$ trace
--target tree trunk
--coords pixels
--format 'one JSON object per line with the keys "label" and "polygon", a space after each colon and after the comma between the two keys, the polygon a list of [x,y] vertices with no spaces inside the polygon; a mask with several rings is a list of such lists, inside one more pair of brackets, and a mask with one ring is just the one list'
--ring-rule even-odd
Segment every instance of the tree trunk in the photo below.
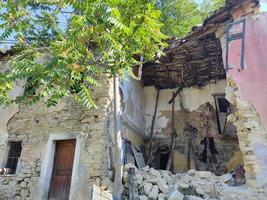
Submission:
{"label": "tree trunk", "polygon": [[120,200],[123,189],[122,182],[122,167],[123,169],[122,162],[122,143],[121,132],[120,113],[120,104],[119,85],[119,78],[116,74],[114,77],[114,84],[113,82],[114,90],[114,130],[115,148],[114,146],[115,152],[115,161],[114,165],[115,169],[115,177],[113,191],[113,200]]}

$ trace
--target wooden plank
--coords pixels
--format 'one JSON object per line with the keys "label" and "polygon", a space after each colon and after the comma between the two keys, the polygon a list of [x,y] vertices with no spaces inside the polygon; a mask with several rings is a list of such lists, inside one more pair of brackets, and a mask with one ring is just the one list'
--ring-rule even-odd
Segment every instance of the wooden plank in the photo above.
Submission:
{"label": "wooden plank", "polygon": [[132,146],[132,149],[136,162],[139,169],[143,168],[145,165],[145,163],[142,153],[138,151],[135,147]]}
{"label": "wooden plank", "polygon": [[[160,90],[158,88],[157,93],[155,105],[154,111],[152,119],[150,134],[149,141],[149,159],[151,158],[152,146],[153,134],[154,130],[154,126],[157,112],[158,104],[158,102]],[[149,164],[149,161],[148,162]]]}
{"label": "wooden plank", "polygon": [[135,164],[135,160],[134,156],[128,153],[124,154],[126,155],[125,162],[126,163],[130,163]]}
{"label": "wooden plank", "polygon": [[135,168],[129,168],[128,174],[129,180],[128,178],[129,182],[129,200],[139,200],[138,191],[136,176],[135,172]]}

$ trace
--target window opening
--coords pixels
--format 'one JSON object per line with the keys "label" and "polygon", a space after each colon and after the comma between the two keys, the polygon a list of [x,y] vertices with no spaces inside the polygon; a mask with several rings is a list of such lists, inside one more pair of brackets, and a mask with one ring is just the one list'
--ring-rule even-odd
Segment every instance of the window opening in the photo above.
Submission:
{"label": "window opening", "polygon": [[23,143],[20,142],[9,142],[9,150],[8,157],[6,165],[6,168],[10,169],[10,174],[15,174],[16,172],[18,161],[20,157],[22,148],[21,144]]}
{"label": "window opening", "polygon": [[[229,69],[233,69],[229,66],[229,45],[231,41],[238,40],[242,39],[241,48],[241,54],[240,69],[243,70],[244,68],[245,47],[245,41],[246,23],[246,19],[244,16],[242,19],[234,21],[228,24],[226,28],[227,29],[226,32],[226,56],[225,61],[226,59],[226,64],[225,68],[227,72]],[[231,30],[234,25],[238,25],[236,24],[242,24],[242,32],[238,33],[231,33]]]}
{"label": "window opening", "polygon": [[228,113],[230,110],[230,104],[226,98],[218,97],[218,103],[219,111],[221,112]]}
{"label": "window opening", "polygon": [[227,121],[227,119],[228,115],[234,111],[232,106],[229,101],[225,98],[225,94],[215,94],[214,97],[216,109],[216,115],[217,119],[218,129],[220,135],[227,135],[233,137],[237,136],[236,135],[236,128],[232,123]]}

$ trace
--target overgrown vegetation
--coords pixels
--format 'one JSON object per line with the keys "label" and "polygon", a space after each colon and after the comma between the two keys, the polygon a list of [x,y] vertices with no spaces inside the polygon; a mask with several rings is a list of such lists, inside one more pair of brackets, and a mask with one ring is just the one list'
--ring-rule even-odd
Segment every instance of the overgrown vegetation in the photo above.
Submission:
{"label": "overgrown vegetation", "polygon": [[[72,95],[77,101],[82,103],[88,107],[96,106],[90,94],[90,88],[99,85],[97,78],[101,73],[107,73],[111,76],[117,75],[121,75],[126,71],[131,75],[131,67],[140,64],[140,57],[143,56],[147,60],[153,59],[156,54],[161,53],[161,49],[164,45],[162,40],[167,38],[160,31],[163,24],[159,22],[160,11],[155,8],[153,2],[145,0],[108,0],[104,1],[100,0],[89,1],[69,0],[22,0],[20,1],[1,1],[0,5],[1,9],[0,18],[2,33],[0,37],[0,42],[11,36],[19,42],[14,49],[18,52],[10,61],[11,70],[6,73],[1,75],[0,82],[0,104],[7,104],[10,100],[7,95],[7,91],[13,87],[17,80],[28,80],[25,87],[32,89],[26,91],[24,95],[16,99],[16,103],[21,103],[30,104],[45,98],[48,106],[55,105],[61,98]],[[50,59],[42,59],[45,54]],[[63,20],[66,25],[61,25]]]}

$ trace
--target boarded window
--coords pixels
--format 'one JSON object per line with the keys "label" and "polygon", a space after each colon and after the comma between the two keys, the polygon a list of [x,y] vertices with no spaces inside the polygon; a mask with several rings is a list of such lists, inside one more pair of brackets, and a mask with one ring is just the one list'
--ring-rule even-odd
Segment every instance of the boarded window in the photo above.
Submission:
{"label": "boarded window", "polygon": [[10,172],[11,174],[15,174],[16,172],[18,161],[20,157],[22,148],[21,143],[22,142],[9,142],[9,150],[6,166],[7,169],[8,167],[11,171]]}

